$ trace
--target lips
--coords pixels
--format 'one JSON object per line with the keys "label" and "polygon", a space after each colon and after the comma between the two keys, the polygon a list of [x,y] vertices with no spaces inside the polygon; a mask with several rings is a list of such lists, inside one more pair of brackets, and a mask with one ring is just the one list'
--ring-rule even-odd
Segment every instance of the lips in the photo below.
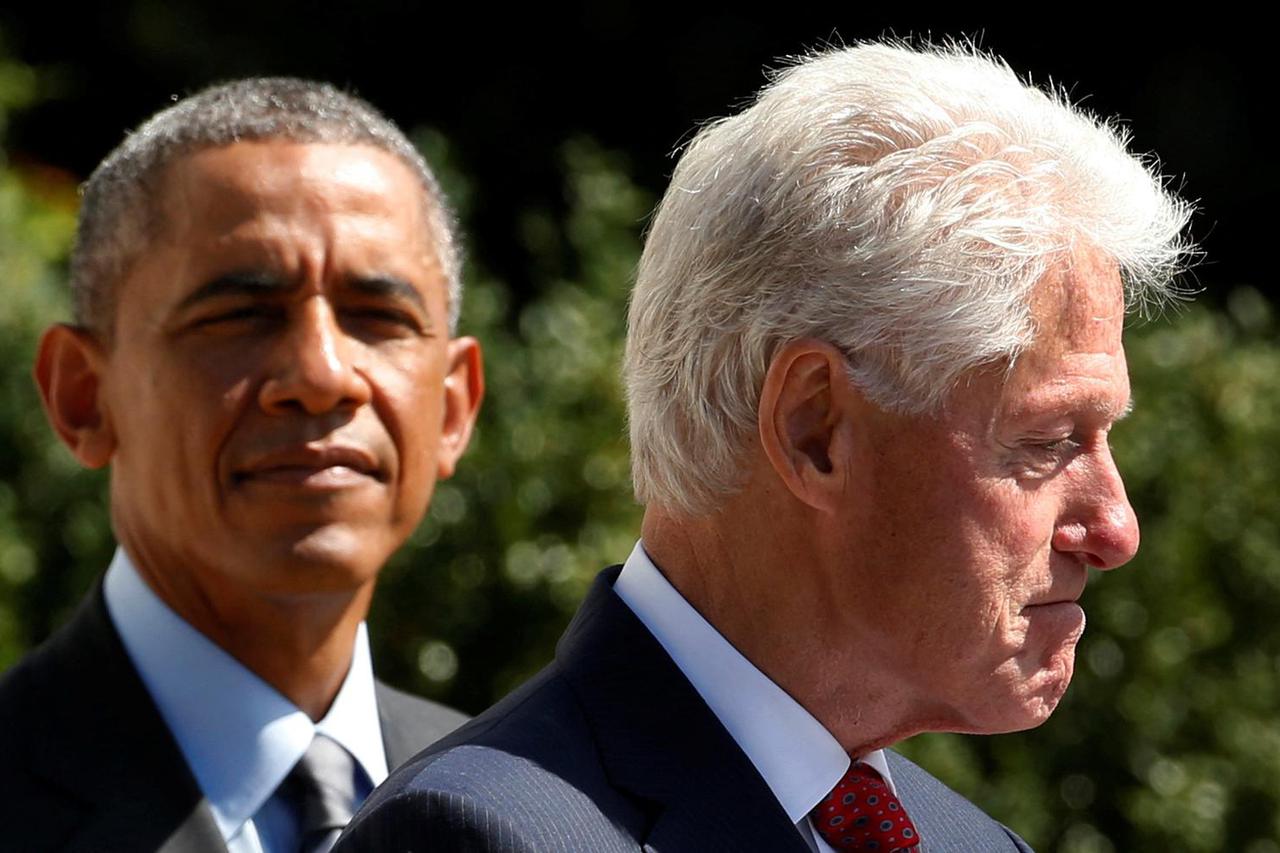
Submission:
{"label": "lips", "polygon": [[1070,604],[1077,604],[1079,596],[1075,596],[1047,599],[1030,602],[1025,607],[1043,607],[1055,605]]}
{"label": "lips", "polygon": [[1054,605],[1065,605],[1076,604],[1083,593],[1087,579],[1087,573],[1082,571],[1072,573],[1070,577],[1058,577],[1052,587],[1040,595],[1036,596],[1024,606],[1028,607],[1042,607]]}
{"label": "lips", "polygon": [[237,484],[273,484],[323,490],[341,489],[366,484],[371,480],[382,482],[386,480],[386,476],[375,455],[363,448],[352,445],[303,445],[279,449],[254,456],[232,470],[232,481]]}

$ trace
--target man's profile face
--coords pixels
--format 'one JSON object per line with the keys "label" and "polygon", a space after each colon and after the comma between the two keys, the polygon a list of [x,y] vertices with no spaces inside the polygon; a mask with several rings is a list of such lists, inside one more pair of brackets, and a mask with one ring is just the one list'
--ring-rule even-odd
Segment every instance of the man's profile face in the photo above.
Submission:
{"label": "man's profile face", "polygon": [[930,418],[877,414],[868,427],[869,450],[854,488],[864,493],[847,520],[846,552],[859,562],[846,606],[859,618],[856,641],[911,693],[914,706],[930,716],[930,728],[986,732],[1026,729],[1047,719],[1064,692],[1073,671],[1074,649],[1084,627],[1084,614],[1075,602],[1085,587],[1088,567],[1111,569],[1131,559],[1138,545],[1138,527],[1108,447],[1108,431],[1129,405],[1129,385],[1121,338],[1123,315],[1121,283],[1114,264],[1080,251],[1038,283],[1032,308],[1039,328],[1035,342],[1007,375],[1003,369],[987,370],[960,387],[943,415]]}
{"label": "man's profile face", "polygon": [[112,433],[112,511],[118,537],[145,571],[164,572],[166,584],[192,581],[211,602],[250,592],[271,596],[347,591],[366,585],[422,518],[438,476],[449,476],[469,434],[480,363],[474,341],[449,339],[446,287],[425,223],[419,179],[395,157],[374,147],[265,141],[202,149],[174,161],[164,175],[159,229],[118,286],[113,343],[106,353],[99,405]]}

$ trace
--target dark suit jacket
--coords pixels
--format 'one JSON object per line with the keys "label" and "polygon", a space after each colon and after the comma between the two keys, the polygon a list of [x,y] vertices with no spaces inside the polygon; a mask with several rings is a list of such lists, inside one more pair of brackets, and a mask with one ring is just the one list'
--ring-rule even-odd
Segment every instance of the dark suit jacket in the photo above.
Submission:
{"label": "dark suit jacket", "polygon": [[[100,584],[67,625],[0,679],[0,850],[108,853],[112,851],[225,852],[226,847],[190,770],[129,658],[108,615]],[[465,720],[461,713],[403,694],[378,682],[377,700],[388,764],[393,767]]]}
{"label": "dark suit jacket", "polygon": [[[602,573],[559,645],[555,661],[539,675],[472,722],[404,765],[373,793],[338,844],[337,853],[384,851],[470,851],[607,853],[642,850],[659,852],[764,851],[807,853],[807,846],[752,764],[647,629],[612,591],[617,568]],[[1030,850],[1019,838],[914,764],[892,752],[888,756],[895,784],[924,841],[923,853],[998,853]]]}

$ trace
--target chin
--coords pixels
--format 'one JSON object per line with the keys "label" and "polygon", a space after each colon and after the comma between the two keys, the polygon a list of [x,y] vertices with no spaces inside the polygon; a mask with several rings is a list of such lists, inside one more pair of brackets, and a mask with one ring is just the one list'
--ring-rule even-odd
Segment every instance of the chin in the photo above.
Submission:
{"label": "chin", "polygon": [[1074,667],[1074,642],[1057,648],[1033,668],[1015,659],[989,675],[991,689],[984,691],[982,705],[971,706],[966,726],[953,730],[971,734],[997,734],[1028,730],[1044,723],[1057,708],[1071,681]]}
{"label": "chin", "polygon": [[1074,641],[1060,648],[1051,655],[1047,665],[1036,671],[1026,685],[1026,692],[1021,702],[1021,724],[1011,727],[1007,731],[1025,730],[1041,725],[1051,716],[1064,696],[1073,676],[1074,666]]}
{"label": "chin", "polygon": [[361,538],[352,530],[323,528],[298,538],[288,540],[263,548],[253,560],[259,567],[259,587],[266,592],[284,595],[353,592],[373,581],[389,554],[373,547],[369,537]]}

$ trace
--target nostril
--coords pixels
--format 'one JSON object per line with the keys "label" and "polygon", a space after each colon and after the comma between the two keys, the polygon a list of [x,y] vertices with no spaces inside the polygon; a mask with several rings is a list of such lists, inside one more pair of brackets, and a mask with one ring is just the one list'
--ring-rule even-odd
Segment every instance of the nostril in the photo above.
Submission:
{"label": "nostril", "polygon": [[1113,515],[1100,517],[1092,522],[1074,522],[1061,524],[1055,529],[1052,539],[1052,548],[1060,553],[1071,554],[1088,566],[1102,570],[1115,568],[1129,561],[1137,551],[1137,529],[1136,522],[1131,514],[1126,518]]}

